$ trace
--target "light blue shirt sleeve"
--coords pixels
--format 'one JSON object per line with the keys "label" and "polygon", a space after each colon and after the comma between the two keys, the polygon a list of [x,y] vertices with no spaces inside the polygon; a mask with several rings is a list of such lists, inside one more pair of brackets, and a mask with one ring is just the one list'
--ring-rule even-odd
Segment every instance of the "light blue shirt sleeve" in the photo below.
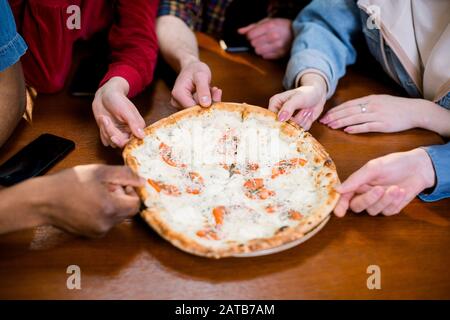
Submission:
{"label": "light blue shirt sleeve", "polygon": [[362,32],[360,13],[355,0],[314,0],[302,10],[294,21],[293,26],[295,37],[283,84],[287,90],[294,87],[297,76],[308,69],[313,69],[317,70],[327,78],[328,91],[327,98],[332,96],[336,88],[338,80],[344,75],[346,66],[355,62],[356,58],[356,51],[352,43],[356,35]]}
{"label": "light blue shirt sleeve", "polygon": [[420,199],[428,202],[435,201],[450,197],[450,142],[443,145],[436,145],[423,148],[427,151],[427,152],[431,159],[435,170],[436,180],[436,185],[430,194],[422,193],[419,196]]}
{"label": "light blue shirt sleeve", "polygon": [[15,64],[26,51],[27,47],[24,40],[17,32],[16,26],[12,12],[7,0],[0,0],[0,72]]}

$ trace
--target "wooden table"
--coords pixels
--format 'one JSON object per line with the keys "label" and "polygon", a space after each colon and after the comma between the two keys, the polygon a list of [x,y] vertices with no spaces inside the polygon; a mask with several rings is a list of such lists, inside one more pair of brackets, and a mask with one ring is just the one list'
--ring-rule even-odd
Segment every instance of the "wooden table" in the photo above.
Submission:
{"label": "wooden table", "polygon": [[[92,240],[76,237],[50,227],[46,227],[0,236],[0,298],[87,299],[97,298],[136,299],[271,299],[362,298],[366,299],[397,298],[450,298],[450,254],[450,200],[427,204],[415,199],[401,214],[390,218],[350,214],[342,219],[332,218],[321,232],[300,246],[278,254],[255,258],[231,258],[219,260],[208,260],[181,252],[162,239],[138,218],[126,221],[115,228],[103,238]],[[8,143],[1,151],[0,162],[2,162],[39,135],[47,131],[76,141],[76,150],[54,168],[52,172],[80,164],[97,163],[121,164],[120,151],[104,148],[100,142],[89,99],[71,97],[66,91],[56,95],[42,95],[37,98],[33,124],[21,124]],[[284,64],[265,61],[249,54],[229,55],[221,52],[217,44],[205,36],[199,35],[202,59],[212,67],[214,83],[223,89],[225,101],[245,102],[266,107],[270,96],[282,90],[281,81],[284,70]],[[342,180],[370,159],[392,152],[406,150],[423,145],[442,143],[442,138],[420,129],[396,134],[371,134],[351,136],[316,123],[310,132],[326,147],[336,164]],[[375,62],[366,60],[349,70],[328,106],[332,106],[349,99],[375,93],[401,94],[389,80],[378,72]],[[158,75],[152,86],[134,101],[149,124],[176,111],[168,103],[171,88]],[[70,265],[78,265],[81,269],[81,290],[68,290],[66,268]],[[378,265],[381,269],[381,290],[369,290],[366,285],[368,275],[366,271],[369,265]]]}

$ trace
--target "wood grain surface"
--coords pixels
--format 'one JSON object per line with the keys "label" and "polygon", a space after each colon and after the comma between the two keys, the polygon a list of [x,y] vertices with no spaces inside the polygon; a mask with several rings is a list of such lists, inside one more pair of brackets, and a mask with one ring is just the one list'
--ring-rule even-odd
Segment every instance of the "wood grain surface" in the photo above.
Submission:
{"label": "wood grain surface", "polygon": [[[162,239],[139,218],[127,220],[101,239],[87,239],[76,237],[50,227],[46,227],[0,236],[0,299],[97,299],[293,299],[346,298],[365,299],[414,298],[450,298],[449,248],[450,244],[450,200],[426,204],[416,199],[399,215],[392,217],[371,217],[365,214],[348,214],[343,220],[333,217],[321,232],[311,239],[297,247],[274,255],[255,258],[231,258],[220,260],[211,260],[197,257],[181,252]],[[1,163],[42,133],[47,132],[71,139],[76,142],[76,149],[49,173],[80,164],[99,163],[122,164],[120,151],[104,148],[99,139],[97,127],[92,115],[90,99],[72,97],[65,91],[55,95],[39,95],[35,107],[32,124],[22,123],[0,153]],[[223,101],[243,102],[265,106],[272,95],[282,90],[281,82],[286,63],[265,61],[251,54],[230,55],[223,52],[214,40],[200,34],[201,57],[213,70],[213,83],[224,89]],[[442,143],[442,138],[420,129],[394,134],[368,134],[352,136],[316,123],[310,131],[326,148],[335,162],[342,180],[372,158],[392,152],[408,150],[418,146]],[[401,95],[402,91],[378,70],[376,63],[368,56],[349,69],[327,107],[331,107],[349,99],[371,94],[383,93]],[[168,104],[173,77],[167,69],[160,68],[152,85],[134,101],[148,124],[177,111]],[[81,269],[81,290],[68,290],[66,268],[70,265],[78,265]],[[381,290],[368,290],[366,283],[368,276],[366,270],[371,264],[381,267]]]}

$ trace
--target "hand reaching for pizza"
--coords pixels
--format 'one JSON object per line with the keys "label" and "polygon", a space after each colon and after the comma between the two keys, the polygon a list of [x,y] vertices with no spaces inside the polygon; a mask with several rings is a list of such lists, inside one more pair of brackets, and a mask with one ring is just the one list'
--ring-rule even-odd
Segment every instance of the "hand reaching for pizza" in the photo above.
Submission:
{"label": "hand reaching for pizza", "polygon": [[[424,119],[428,119],[433,125],[429,129],[435,131],[432,127],[438,126],[439,119],[446,120],[442,127],[446,127],[448,132],[448,122],[450,118],[450,112],[438,106],[434,103],[426,100],[398,97],[387,95],[372,95],[348,101],[329,110],[320,121],[322,123],[333,129],[337,129],[344,128],[345,132],[352,134],[371,132],[397,132],[406,130],[417,127],[423,127],[428,129],[424,123]],[[445,133],[437,131],[439,133],[445,135]]]}
{"label": "hand reaching for pizza", "polygon": [[256,53],[265,59],[278,59],[287,55],[291,47],[294,36],[292,26],[292,20],[281,18],[266,18],[258,22],[251,24],[237,30],[240,34],[245,35],[253,47]]}
{"label": "hand reaching for pizza", "polygon": [[358,213],[366,210],[370,215],[374,216],[381,213],[387,216],[393,215],[398,213],[422,191],[435,185],[435,174],[432,162],[425,150],[420,148],[406,152],[390,154],[370,161],[360,169],[354,173],[340,186],[336,190],[341,193],[341,197],[334,210],[336,216],[343,217],[349,208],[354,212]]}
{"label": "hand reaching for pizza", "polygon": [[96,93],[94,100],[92,104],[94,116],[99,127],[101,140],[104,146],[118,147],[123,148],[133,135],[139,138],[143,138],[144,134],[143,130],[145,126],[145,122],[137,109],[134,105],[127,97],[129,86],[127,81],[120,77],[113,77],[102,86]]}
{"label": "hand reaching for pizza", "polygon": [[222,90],[215,87],[210,88],[211,78],[211,72],[208,66],[204,63],[197,60],[187,64],[187,65],[182,68],[176,80],[172,93],[171,104],[176,107],[183,108],[191,107],[195,105],[199,105],[203,107],[209,107],[212,102],[220,102],[222,97]]}
{"label": "hand reaching for pizza", "polygon": [[269,110],[270,110],[278,114],[278,120],[283,121],[292,120],[301,126],[306,130],[309,130],[313,122],[319,117],[323,110],[326,100],[327,85],[324,79],[320,75],[312,73],[306,73],[300,80],[300,87],[275,95],[269,100]]}
{"label": "hand reaching for pizza", "polygon": [[45,218],[45,224],[50,224],[73,233],[91,237],[103,235],[116,224],[138,212],[140,201],[133,188],[142,185],[142,180],[138,177],[127,167],[99,165],[85,165],[66,170],[59,173],[41,178],[42,187],[40,191],[45,204],[40,210]]}

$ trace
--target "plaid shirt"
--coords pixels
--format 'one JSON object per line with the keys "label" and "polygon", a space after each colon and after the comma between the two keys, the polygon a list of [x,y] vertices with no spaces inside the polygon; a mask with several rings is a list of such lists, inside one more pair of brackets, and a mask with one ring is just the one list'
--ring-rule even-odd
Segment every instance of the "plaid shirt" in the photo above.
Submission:
{"label": "plaid shirt", "polygon": [[[173,15],[178,17],[184,21],[192,30],[204,32],[219,38],[221,33],[227,7],[234,0],[209,0],[205,1],[197,0],[162,0],[160,3],[158,16],[169,15]],[[303,7],[311,1],[304,0],[269,0],[267,12],[267,17],[280,17],[294,19]]]}

